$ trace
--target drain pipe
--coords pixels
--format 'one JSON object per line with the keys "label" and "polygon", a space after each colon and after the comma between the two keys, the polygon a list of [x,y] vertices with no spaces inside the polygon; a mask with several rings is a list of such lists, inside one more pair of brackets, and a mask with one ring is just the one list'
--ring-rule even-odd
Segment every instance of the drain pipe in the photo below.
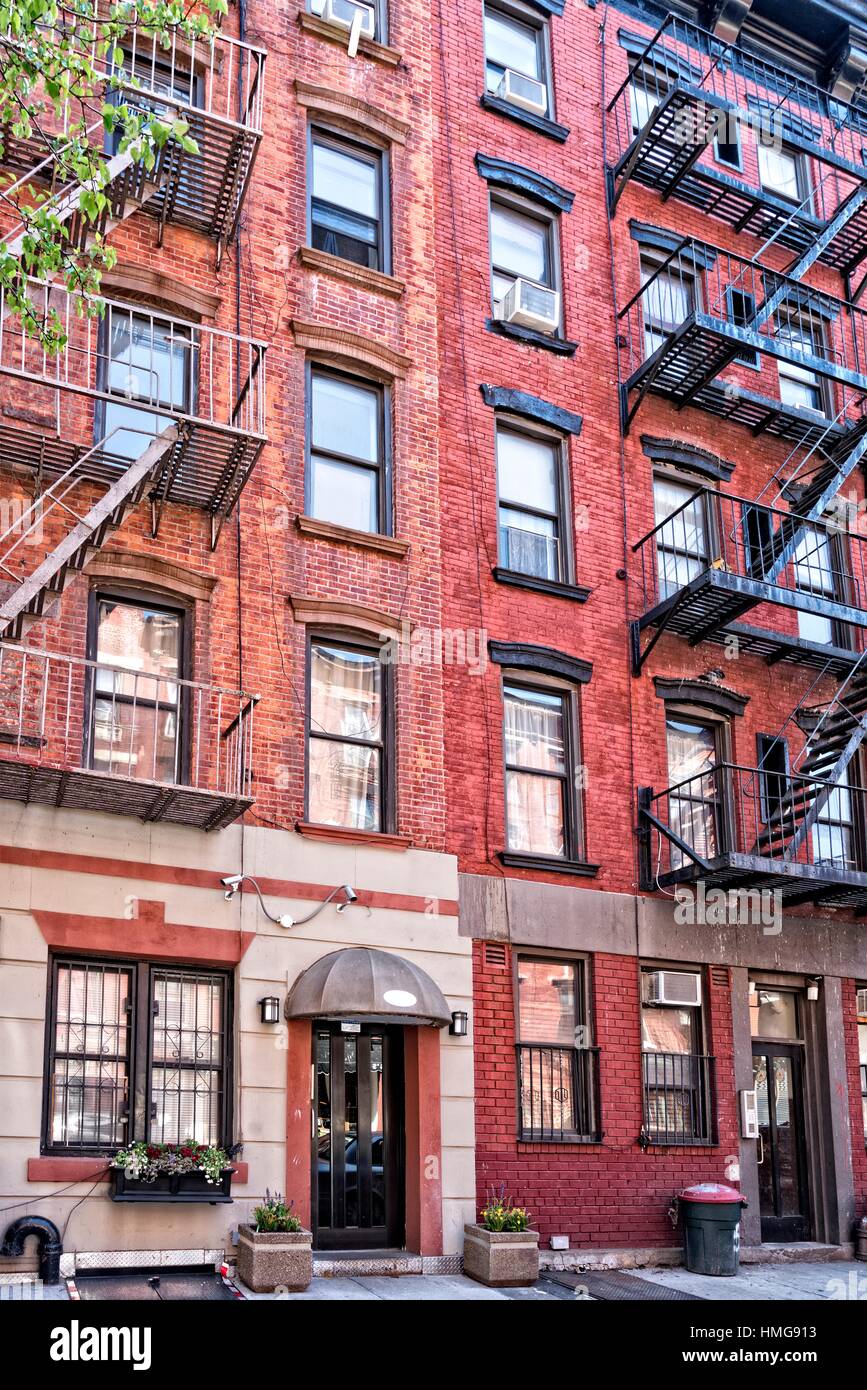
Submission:
{"label": "drain pipe", "polygon": [[60,1257],[63,1252],[61,1235],[55,1224],[46,1218],[38,1216],[23,1216],[11,1223],[6,1232],[0,1251],[1,1256],[18,1257],[23,1254],[25,1241],[31,1235],[35,1236],[39,1244],[39,1275],[44,1285],[57,1285],[60,1281]]}

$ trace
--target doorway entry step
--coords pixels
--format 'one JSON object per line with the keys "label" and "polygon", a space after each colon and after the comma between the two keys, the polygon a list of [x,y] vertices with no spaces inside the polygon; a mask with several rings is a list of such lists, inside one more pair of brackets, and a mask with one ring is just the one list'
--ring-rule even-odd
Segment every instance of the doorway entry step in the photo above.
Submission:
{"label": "doorway entry step", "polygon": [[314,1251],[314,1275],[318,1277],[343,1277],[420,1275],[425,1272],[421,1255],[401,1250],[375,1249],[371,1250],[331,1251]]}
{"label": "doorway entry step", "polygon": [[796,1241],[792,1242],[764,1242],[760,1245],[751,1246],[740,1245],[740,1263],[745,1264],[760,1264],[806,1262],[826,1262],[852,1259],[854,1252],[852,1245],[831,1245],[808,1241]]}

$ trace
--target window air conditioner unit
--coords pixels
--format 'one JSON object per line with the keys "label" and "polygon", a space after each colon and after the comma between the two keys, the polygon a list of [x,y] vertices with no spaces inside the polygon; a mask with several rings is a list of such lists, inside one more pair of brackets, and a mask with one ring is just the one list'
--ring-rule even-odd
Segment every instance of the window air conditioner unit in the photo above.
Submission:
{"label": "window air conditioner unit", "polygon": [[646,973],[643,978],[645,1002],[686,1007],[699,1007],[701,1003],[701,980],[699,974],[671,971],[655,971]]}
{"label": "window air conditioner unit", "polygon": [[501,316],[503,321],[550,334],[558,330],[560,319],[560,296],[558,292],[526,279],[518,277],[503,298]]}
{"label": "window air conditioner unit", "polygon": [[373,39],[375,32],[375,11],[371,6],[357,3],[353,0],[325,0],[321,15],[325,21],[350,31],[357,14],[361,15],[360,35]]}
{"label": "window air conditioner unit", "polygon": [[857,988],[857,1012],[859,1016],[867,1017],[867,987]]}
{"label": "window air conditioner unit", "polygon": [[507,67],[497,89],[497,95],[508,102],[539,115],[544,115],[547,110],[547,93],[544,83]]}

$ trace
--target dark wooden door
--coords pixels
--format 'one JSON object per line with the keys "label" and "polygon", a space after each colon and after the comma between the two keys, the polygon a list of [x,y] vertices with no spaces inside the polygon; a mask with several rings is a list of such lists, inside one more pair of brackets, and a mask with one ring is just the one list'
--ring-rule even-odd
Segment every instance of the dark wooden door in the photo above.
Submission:
{"label": "dark wooden door", "polygon": [[325,1022],[313,1025],[314,1131],[312,1163],[314,1246],[319,1249],[345,1249],[402,1248],[404,1241],[403,1104],[402,1029],[368,1024],[360,1025],[359,1031],[344,1031],[340,1023]]}
{"label": "dark wooden door", "polygon": [[808,1240],[810,1236],[810,1221],[805,1158],[802,1069],[803,1063],[802,1051],[798,1046],[773,1043],[753,1043],[754,1076],[758,1102],[759,1138],[758,1148],[761,1231],[763,1241],[775,1242]]}

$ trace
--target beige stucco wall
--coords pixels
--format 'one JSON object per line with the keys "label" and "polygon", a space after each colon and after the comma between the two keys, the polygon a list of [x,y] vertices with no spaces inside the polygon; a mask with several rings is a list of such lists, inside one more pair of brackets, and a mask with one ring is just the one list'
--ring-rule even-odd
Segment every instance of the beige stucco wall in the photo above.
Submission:
{"label": "beige stucco wall", "polygon": [[[285,1030],[260,1024],[257,1001],[266,993],[284,997],[299,972],[330,950],[354,944],[396,951],[429,972],[453,1007],[472,1012],[471,941],[458,933],[457,917],[439,909],[458,900],[457,866],[453,857],[412,850],[402,852],[313,841],[285,831],[235,826],[210,836],[172,826],[148,826],[121,817],[0,804],[0,845],[188,868],[331,886],[347,882],[360,889],[427,899],[425,912],[355,906],[341,915],[330,906],[311,924],[288,931],[267,921],[251,892],[226,903],[220,891],[119,876],[0,864],[0,1208],[28,1199],[13,1215],[37,1211],[63,1226],[69,1216],[66,1251],[217,1250],[226,1247],[229,1230],[246,1219],[265,1188],[285,1189],[286,1145]],[[103,1183],[72,1212],[89,1187],[81,1183],[62,1195],[49,1196],[61,1183],[27,1183],[27,1160],[39,1154],[45,1012],[47,947],[31,913],[40,910],[129,919],[129,936],[118,948],[135,954],[135,898],[165,902],[165,921],[256,934],[237,970],[235,982],[235,1136],[249,1165],[249,1184],[234,1186],[232,1206],[112,1204]],[[472,1219],[474,1204],[472,1038],[456,1039],[441,1031],[443,1225],[446,1254],[461,1250],[463,1221]],[[303,915],[316,905],[308,900],[268,899],[272,911]],[[309,1165],[308,1152],[290,1156],[292,1162]]]}

